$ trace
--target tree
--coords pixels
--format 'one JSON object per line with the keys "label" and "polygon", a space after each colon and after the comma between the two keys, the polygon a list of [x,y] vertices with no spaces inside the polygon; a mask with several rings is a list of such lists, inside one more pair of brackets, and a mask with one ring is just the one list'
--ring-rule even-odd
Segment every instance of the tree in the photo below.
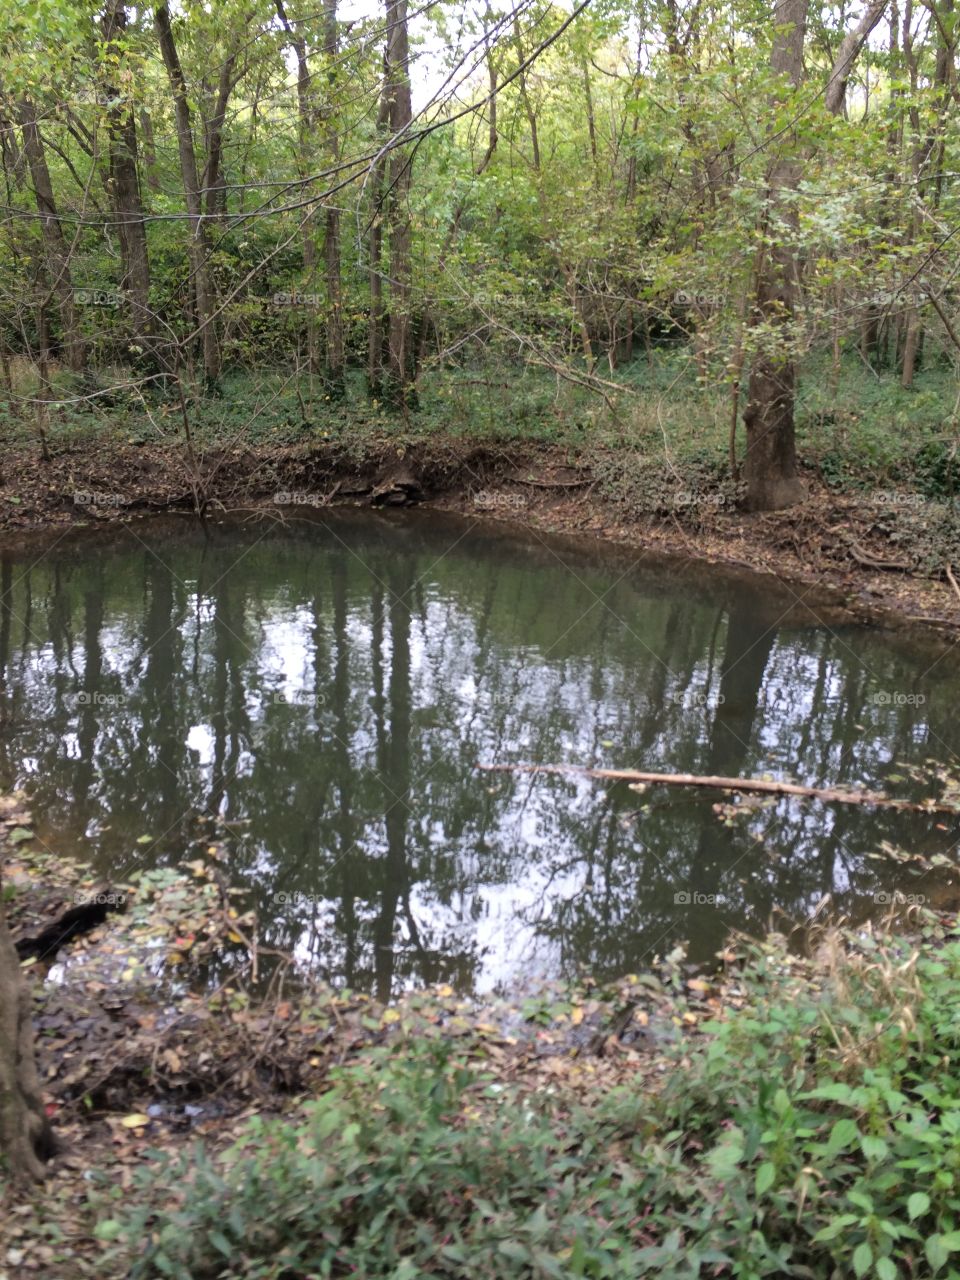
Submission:
{"label": "tree", "polygon": [[[326,319],[326,349],[325,372],[328,392],[338,398],[343,395],[345,362],[341,271],[340,212],[335,199],[327,202],[325,213],[325,263],[327,296]],[[327,79],[331,97],[337,81],[336,63],[339,48],[336,7],[336,0],[324,0],[324,51],[327,62]],[[335,167],[340,157],[335,111],[333,104],[324,115],[327,135],[326,144],[330,164]]]}
{"label": "tree", "polygon": [[[30,98],[23,97],[18,105],[23,138],[23,148],[30,171],[45,250],[46,280],[50,293],[57,298],[60,313],[67,366],[74,372],[81,372],[85,365],[85,349],[80,332],[78,311],[75,303],[70,264],[71,250],[62,227],[35,106]],[[47,304],[43,301],[40,311],[45,312]],[[44,316],[39,327],[45,331]],[[46,351],[41,351],[41,360],[46,359]]]}
{"label": "tree", "polygon": [[[744,419],[747,433],[745,473],[748,509],[771,510],[789,506],[801,500],[806,493],[797,473],[794,418],[796,370],[792,331],[798,287],[798,264],[795,243],[798,221],[795,202],[791,198],[799,185],[801,166],[788,147],[778,149],[767,171],[767,202],[765,220],[769,238],[757,276],[753,321],[754,331],[762,332],[762,345],[751,366]],[[775,30],[770,61],[772,71],[796,89],[802,80],[804,38],[809,0],[777,0],[774,16]]]}
{"label": "tree", "polygon": [[3,904],[3,896],[0,892],[0,1153],[14,1181],[21,1182],[42,1179],[44,1162],[54,1153],[55,1145],[51,1127],[44,1111],[34,1053],[30,993],[21,976],[18,956],[7,925]]}
{"label": "tree", "polygon": [[168,6],[164,4],[155,7],[154,16],[161,52],[174,100],[174,112],[181,176],[187,213],[189,217],[188,254],[191,267],[192,288],[196,304],[196,323],[202,337],[204,378],[209,386],[215,385],[220,376],[220,354],[214,318],[214,292],[210,262],[210,249],[203,209],[187,85],[172,28]]}
{"label": "tree", "polygon": [[[121,254],[122,284],[128,296],[131,331],[134,342],[147,352],[153,352],[152,323],[149,306],[150,277],[148,248],[138,169],[137,135],[132,100],[129,93],[122,90],[114,66],[122,61],[123,49],[122,43],[127,27],[127,9],[122,0],[109,0],[101,20],[104,45],[104,86],[108,107],[108,124],[110,140],[110,190]],[[128,84],[133,71],[125,72]]]}
{"label": "tree", "polygon": [[[799,224],[796,199],[803,168],[796,152],[795,120],[787,126],[788,143],[778,148],[767,172],[767,202],[761,263],[758,272],[753,324],[761,345],[751,367],[744,421],[748,432],[745,471],[748,509],[771,510],[790,506],[804,498],[805,490],[797,471],[794,418],[797,370],[794,329],[800,272],[797,244]],[[772,72],[797,90],[803,80],[804,38],[810,0],[778,0],[774,15],[775,28],[770,63]],[[827,82],[824,98],[826,109],[836,116],[843,111],[847,86],[857,56],[882,14],[887,0],[873,0],[856,26],[843,39]]]}
{"label": "tree", "polygon": [[412,328],[411,257],[412,244],[409,199],[412,176],[412,152],[397,144],[410,127],[412,120],[412,101],[409,74],[409,42],[407,24],[407,0],[387,0],[387,85],[388,120],[394,145],[390,155],[388,204],[390,236],[390,305],[388,329],[387,390],[388,398],[405,409],[411,406],[412,385],[414,380]]}

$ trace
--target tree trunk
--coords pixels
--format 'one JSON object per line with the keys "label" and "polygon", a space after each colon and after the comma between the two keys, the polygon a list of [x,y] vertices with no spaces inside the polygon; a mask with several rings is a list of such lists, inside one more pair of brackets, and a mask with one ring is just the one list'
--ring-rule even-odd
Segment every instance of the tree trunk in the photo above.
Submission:
{"label": "tree trunk", "polygon": [[30,992],[21,976],[19,960],[7,926],[0,893],[0,1157],[13,1181],[22,1183],[43,1178],[43,1164],[55,1151],[53,1134],[44,1110],[34,1055]]}
{"label": "tree trunk", "polygon": [[181,174],[185,194],[186,210],[190,218],[189,257],[196,301],[196,321],[201,333],[205,379],[209,385],[216,384],[220,373],[220,356],[214,321],[214,293],[209,261],[210,252],[203,214],[187,87],[173,34],[168,7],[164,4],[156,7],[154,13],[160,47],[174,99],[174,110]]}
{"label": "tree trunk", "polygon": [[[342,397],[344,390],[344,366],[345,362],[342,305],[340,230],[340,210],[331,203],[326,206],[325,221],[325,261],[327,293],[326,332],[326,366],[325,370],[328,393],[337,398]],[[328,82],[332,98],[336,80],[336,63],[338,51],[336,0],[324,0],[324,50],[328,64]],[[326,113],[327,149],[333,166],[339,161],[339,145],[334,119],[335,106],[332,101]]]}
{"label": "tree trunk", "polygon": [[157,170],[157,160],[152,119],[148,111],[142,108],[139,112],[140,131],[143,137],[143,152],[147,186],[154,191],[160,191],[161,185]]}
{"label": "tree trunk", "polygon": [[[132,103],[124,104],[112,75],[105,74],[105,95],[109,104],[110,164],[111,198],[117,225],[123,275],[123,287],[128,298],[130,327],[133,340],[149,355],[153,348],[151,317],[149,307],[149,258],[137,162],[137,135]],[[123,0],[111,0],[102,18],[102,28],[110,60],[119,57],[119,49],[112,46],[126,30],[127,14]]]}
{"label": "tree trunk", "polygon": [[206,129],[207,137],[207,158],[203,184],[205,201],[205,208],[208,220],[222,221],[226,214],[227,201],[226,184],[222,166],[224,128],[230,94],[236,82],[235,69],[238,53],[234,47],[221,66],[215,103]]}
{"label": "tree trunk", "polygon": [[[275,6],[296,58],[297,66],[298,140],[297,162],[299,179],[305,184],[313,168],[311,163],[313,140],[317,127],[318,113],[312,89],[306,41],[294,28],[287,15],[283,0],[275,0]],[[316,269],[317,251],[315,236],[315,218],[313,209],[304,212],[301,222],[301,235],[304,270],[308,284],[312,284]],[[308,309],[306,321],[308,367],[311,373],[316,372],[318,367],[316,322],[312,309]]]}
{"label": "tree trunk", "polygon": [[[794,239],[799,225],[792,195],[798,190],[801,174],[800,163],[788,155],[775,157],[768,171],[768,219],[785,227],[765,254],[758,276],[754,315],[756,323],[772,330],[751,369],[744,419],[747,437],[745,468],[748,510],[773,510],[800,502],[805,492],[797,471],[795,433],[796,356],[791,349],[798,288],[798,265]],[[809,0],[776,0],[774,19],[776,28],[771,55],[771,70],[797,88],[803,76],[803,47]],[[843,40],[828,81],[826,93],[827,108],[837,115],[843,110],[846,86],[858,53],[883,12],[884,3],[874,0],[856,27]]]}
{"label": "tree trunk", "polygon": [[85,366],[85,352],[79,326],[79,315],[75,304],[70,266],[70,251],[59,218],[50,175],[33,105],[29,99],[23,99],[18,106],[23,137],[23,148],[31,175],[40,222],[50,287],[58,302],[62,328],[66,364],[73,372],[82,372]]}
{"label": "tree trunk", "polygon": [[[368,242],[368,277],[370,297],[368,325],[367,381],[370,395],[376,397],[384,393],[384,373],[383,354],[385,319],[383,301],[382,249],[383,245],[383,190],[386,165],[386,152],[376,158],[371,179],[371,212]],[[385,59],[384,90],[381,99],[377,124],[377,138],[382,139],[388,122],[390,108],[387,88],[389,83],[388,63]]]}
{"label": "tree trunk", "polygon": [[[395,145],[390,155],[388,204],[390,237],[390,311],[388,328],[387,397],[405,411],[411,407],[414,373],[411,302],[411,259],[412,237],[409,209],[412,157],[404,147]],[[407,23],[407,0],[387,0],[388,46],[388,96],[390,133],[394,142],[408,130],[412,120],[412,103],[409,76],[409,49]]]}
{"label": "tree trunk", "polygon": [[917,357],[919,348],[920,326],[919,316],[916,308],[912,305],[906,310],[904,322],[904,339],[902,356],[901,385],[904,389],[912,389],[917,362]]}
{"label": "tree trunk", "polygon": [[[767,172],[769,220],[784,223],[787,240],[780,232],[767,251],[758,272],[754,316],[757,324],[771,327],[773,333],[765,338],[765,349],[755,356],[749,379],[744,421],[746,428],[746,452],[744,472],[747,488],[746,506],[752,510],[773,510],[800,502],[805,492],[797,473],[794,414],[796,378],[795,358],[790,348],[797,292],[797,266],[795,246],[789,241],[797,228],[796,212],[789,198],[799,185],[800,165],[789,156],[777,155]],[[771,69],[795,87],[800,84],[808,0],[777,0],[774,16],[776,28],[771,56]]]}

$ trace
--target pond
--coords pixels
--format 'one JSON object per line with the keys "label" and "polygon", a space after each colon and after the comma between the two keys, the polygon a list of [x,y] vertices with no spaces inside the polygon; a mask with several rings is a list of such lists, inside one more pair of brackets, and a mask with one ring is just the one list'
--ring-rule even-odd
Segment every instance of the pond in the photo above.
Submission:
{"label": "pond", "polygon": [[930,791],[910,770],[954,765],[960,741],[960,663],[948,645],[850,624],[812,593],[706,566],[425,513],[336,511],[203,528],[185,517],[151,521],[4,555],[0,564],[0,783],[27,789],[45,845],[85,859],[116,884],[138,867],[176,864],[195,847],[198,815],[213,815],[230,848],[228,875],[259,913],[263,944],[283,949],[329,980],[384,997],[407,985],[446,981],[462,992],[511,991],[552,977],[633,973],[685,939],[693,960],[709,960],[731,929],[762,931],[770,922],[802,921],[825,896],[857,921],[885,911],[899,894],[957,906],[951,872],[898,861],[886,849],[951,857],[959,826],[950,816],[906,814],[792,799],[718,812],[725,793],[654,788],[642,793],[585,779],[477,772],[477,762],[547,762],[790,779],[921,795]]}

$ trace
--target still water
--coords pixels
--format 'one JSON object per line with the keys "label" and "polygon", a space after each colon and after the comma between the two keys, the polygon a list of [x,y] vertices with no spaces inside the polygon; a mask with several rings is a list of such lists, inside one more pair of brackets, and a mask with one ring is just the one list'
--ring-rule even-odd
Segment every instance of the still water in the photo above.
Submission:
{"label": "still water", "polygon": [[405,985],[447,981],[463,992],[505,991],[584,970],[600,977],[635,971],[686,939],[693,959],[708,960],[732,928],[760,931],[772,920],[802,920],[826,894],[857,920],[878,913],[897,892],[956,906],[948,872],[921,872],[881,854],[884,843],[927,854],[951,854],[960,826],[948,816],[907,815],[784,799],[724,824],[714,809],[722,793],[631,789],[568,778],[477,773],[476,762],[551,762],[745,776],[769,773],[817,785],[861,786],[917,795],[903,765],[955,762],[960,741],[960,659],[947,647],[838,622],[813,595],[681,562],[496,529],[426,513],[331,512],[307,518],[201,528],[184,518],[153,522],[5,556],[0,563],[0,783],[27,789],[46,845],[89,861],[116,883],[138,867],[174,864],[190,852],[199,814],[216,815],[229,835],[229,876],[260,914],[262,938],[335,982],[386,996]]}

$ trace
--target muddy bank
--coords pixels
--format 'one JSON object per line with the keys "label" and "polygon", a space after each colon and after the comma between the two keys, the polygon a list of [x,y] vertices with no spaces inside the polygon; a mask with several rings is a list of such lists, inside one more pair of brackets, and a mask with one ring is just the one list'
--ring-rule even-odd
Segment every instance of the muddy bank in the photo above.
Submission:
{"label": "muddy bank", "polygon": [[332,505],[406,506],[427,504],[482,520],[606,541],[625,547],[673,554],[777,577],[798,602],[817,589],[819,600],[831,601],[858,619],[889,625],[925,623],[953,632],[960,629],[960,589],[950,573],[950,517],[945,508],[909,493],[837,494],[809,474],[807,501],[787,511],[755,515],[739,511],[734,492],[699,490],[680,474],[651,486],[648,474],[639,489],[629,475],[629,456],[544,445],[493,445],[439,437],[404,447],[392,438],[354,448],[342,442],[280,447],[240,447],[202,454],[191,465],[181,449],[99,441],[63,449],[43,464],[33,450],[14,451],[5,459],[0,495],[0,538],[5,546],[36,539],[39,530],[57,538],[72,529],[102,527],[150,513],[202,511],[207,518],[249,513],[281,519]]}

